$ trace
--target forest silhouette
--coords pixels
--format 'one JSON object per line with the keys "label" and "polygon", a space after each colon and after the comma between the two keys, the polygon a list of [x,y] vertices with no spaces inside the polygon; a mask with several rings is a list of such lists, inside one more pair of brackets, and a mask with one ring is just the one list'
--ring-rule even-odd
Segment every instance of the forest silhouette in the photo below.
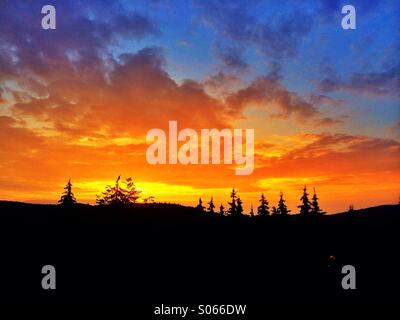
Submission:
{"label": "forest silhouette", "polygon": [[[137,189],[131,177],[127,177],[125,180],[121,180],[121,175],[119,175],[115,182],[114,186],[107,185],[101,195],[97,195],[96,204],[100,206],[129,206],[134,204],[141,199],[141,191]],[[269,202],[262,192],[259,200],[260,204],[257,209],[257,216],[278,215],[288,215],[291,211],[287,207],[281,190],[278,204],[270,209]],[[311,202],[309,199],[309,194],[305,185],[302,196],[300,198],[301,204],[297,206],[299,209],[299,214],[306,215],[319,215],[327,213],[320,209],[319,200],[314,187],[314,193]],[[244,214],[243,203],[238,195],[236,190],[233,188],[230,194],[230,203],[228,200],[228,210],[226,210],[222,203],[219,207],[218,215],[225,216],[239,217]],[[58,203],[64,206],[70,206],[78,204],[72,190],[72,186],[71,179],[69,179]],[[203,202],[200,196],[197,206],[195,207],[197,211],[206,213],[215,214],[215,206],[213,196],[207,204],[207,207],[203,206]],[[144,204],[155,203],[153,195],[142,199]],[[254,217],[253,208],[251,204],[251,209],[248,215]]]}

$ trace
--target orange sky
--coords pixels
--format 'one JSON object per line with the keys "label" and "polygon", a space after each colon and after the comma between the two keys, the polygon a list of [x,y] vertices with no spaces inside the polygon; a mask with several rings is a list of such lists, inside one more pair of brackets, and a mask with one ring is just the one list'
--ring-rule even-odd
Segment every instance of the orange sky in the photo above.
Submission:
{"label": "orange sky", "polygon": [[[293,103],[279,97],[289,93],[278,90],[273,97],[267,99],[233,88],[228,97],[211,95],[206,84],[190,82],[178,84],[146,54],[139,54],[111,73],[112,85],[106,84],[99,74],[90,74],[88,79],[76,78],[70,70],[54,71],[55,80],[48,86],[49,96],[26,98],[21,88],[16,85],[13,96],[6,102],[10,106],[8,115],[0,116],[0,170],[0,199],[40,202],[56,202],[67,180],[71,177],[76,197],[80,202],[94,203],[96,196],[120,174],[132,177],[145,196],[154,195],[157,201],[168,201],[194,205],[201,196],[205,202],[213,195],[216,203],[226,205],[231,187],[237,188],[248,211],[251,203],[256,208],[260,193],[264,192],[272,205],[277,203],[280,190],[284,192],[289,208],[296,212],[303,185],[316,188],[323,209],[329,212],[346,210],[351,203],[357,208],[386,203],[395,203],[398,199],[400,176],[399,169],[400,145],[396,140],[356,134],[335,132],[330,126],[321,126],[319,113],[308,115],[308,110],[293,109]],[[234,172],[235,165],[147,165],[145,154],[147,148],[145,136],[150,128],[164,128],[166,133],[170,119],[178,120],[178,129],[192,128],[200,132],[200,128],[255,128],[255,170],[250,176],[236,176]],[[270,117],[265,106],[274,112],[289,112],[288,116]],[[266,86],[276,86],[267,81]]]}
{"label": "orange sky", "polygon": [[[102,3],[90,10],[72,10],[76,2],[67,3],[56,31],[47,33],[35,27],[39,23],[28,15],[22,19],[10,1],[4,8],[5,29],[0,32],[0,199],[47,203],[56,203],[70,177],[76,198],[82,203],[94,203],[97,195],[119,175],[132,177],[145,196],[154,195],[156,200],[196,205],[199,197],[206,203],[212,195],[217,206],[222,202],[226,208],[232,186],[238,191],[248,213],[251,203],[256,209],[260,194],[264,192],[271,205],[276,205],[282,190],[291,213],[296,213],[303,187],[316,188],[322,209],[331,213],[346,210],[351,203],[357,208],[397,202],[400,191],[400,154],[398,105],[399,99],[394,67],[364,74],[364,61],[376,61],[375,56],[385,58],[379,67],[392,66],[394,44],[386,33],[384,50],[377,46],[373,59],[352,59],[364,37],[355,33],[344,37],[335,24],[325,26],[332,34],[324,43],[332,49],[323,52],[317,24],[309,30],[289,30],[294,26],[302,25],[303,21],[278,28],[286,33],[263,42],[256,39],[248,42],[228,34],[233,25],[224,19],[213,21],[198,19],[187,21],[186,41],[182,40],[182,30],[164,16],[165,29],[159,33],[158,26],[147,21],[149,15],[133,15],[124,20],[104,20]],[[235,165],[149,165],[146,161],[146,132],[154,128],[167,129],[169,120],[177,120],[179,129],[250,128],[255,130],[255,170],[250,176],[235,176]],[[313,44],[301,52],[296,56],[297,48],[303,40]],[[331,52],[341,46],[344,59],[339,59]],[[342,78],[334,70],[347,70],[347,78]],[[137,24],[117,25],[137,18]],[[224,41],[223,52],[213,52],[221,49],[219,41]],[[28,3],[23,6],[30,13]],[[322,19],[313,23],[325,23]]]}

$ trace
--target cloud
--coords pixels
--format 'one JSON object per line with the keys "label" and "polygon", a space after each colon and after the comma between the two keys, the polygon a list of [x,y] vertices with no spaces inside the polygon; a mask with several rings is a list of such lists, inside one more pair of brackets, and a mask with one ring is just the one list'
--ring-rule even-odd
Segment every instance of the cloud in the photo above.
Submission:
{"label": "cloud", "polygon": [[47,94],[40,96],[34,94],[15,102],[10,109],[18,117],[29,117],[46,124],[42,130],[54,133],[67,135],[77,140],[83,137],[104,138],[117,132],[121,135],[136,135],[145,136],[146,131],[154,127],[165,128],[170,120],[178,120],[179,125],[193,128],[222,127],[229,127],[225,115],[225,106],[218,100],[207,94],[203,84],[188,80],[178,85],[165,70],[166,63],[162,49],[158,47],[147,47],[135,53],[123,54],[116,59],[108,60],[110,68],[98,67],[102,71],[85,73],[85,67],[80,65],[74,65],[77,72],[54,74],[52,78],[42,83]]}
{"label": "cloud", "polygon": [[[226,102],[231,114],[236,115],[241,113],[246,106],[267,107],[276,111],[272,116],[274,118],[286,119],[293,115],[298,120],[302,122],[307,120],[311,120],[315,122],[319,125],[331,125],[340,123],[345,119],[334,119],[322,115],[315,103],[315,97],[309,101],[289,90],[282,84],[278,75],[275,73],[269,75],[260,77],[253,81],[250,85],[231,94],[226,98]],[[319,102],[323,98],[319,97]]]}
{"label": "cloud", "polygon": [[362,136],[347,134],[334,134],[325,133],[321,134],[306,134],[298,137],[299,141],[295,143],[300,146],[287,151],[280,158],[272,160],[268,158],[260,161],[256,174],[273,177],[285,177],[306,176],[313,177],[318,176],[325,177],[334,176],[338,177],[346,175],[350,175],[354,177],[359,174],[373,174],[378,177],[380,173],[390,173],[398,175],[400,152],[400,143],[392,139],[373,138]]}
{"label": "cloud", "polygon": [[311,94],[309,98],[310,102],[315,105],[320,106],[326,106],[339,107],[343,107],[345,104],[345,100],[341,99],[337,99],[330,97],[326,95],[316,94]]}
{"label": "cloud", "polygon": [[332,77],[321,80],[318,85],[318,90],[323,92],[346,91],[357,94],[366,95],[370,97],[385,96],[385,95],[398,96],[400,89],[400,80],[399,76],[400,72],[400,65],[398,64],[386,70],[378,72],[361,72],[352,74],[347,81],[344,80],[339,77]]}
{"label": "cloud", "polygon": [[[19,2],[4,0],[2,4],[2,9],[0,13],[0,19],[3,25],[0,31],[0,61],[1,69],[0,76],[16,78],[22,74],[25,78],[42,77],[49,79],[61,72],[72,73],[76,71],[76,67],[82,72],[95,72],[97,68],[102,67],[102,59],[108,55],[108,46],[117,43],[120,38],[128,36],[136,40],[148,35],[156,35],[160,32],[157,24],[144,14],[124,8],[119,1],[91,2],[89,6],[86,2],[70,1],[55,1],[54,4],[60,14],[57,15],[57,29],[51,32],[40,29],[41,8],[45,3],[40,1],[30,2]],[[107,12],[103,9],[107,7]]]}
{"label": "cloud", "polygon": [[239,77],[235,75],[229,74],[222,72],[217,72],[219,73],[209,76],[204,82],[204,87],[207,93],[214,97],[219,98],[223,98],[233,92],[237,91],[237,88],[241,85],[241,81]]}
{"label": "cloud", "polygon": [[221,36],[246,46],[251,45],[264,55],[273,59],[281,60],[283,58],[296,56],[299,45],[311,29],[313,22],[313,16],[306,11],[301,10],[275,13],[262,19],[259,19],[249,11],[254,3],[253,1],[227,3],[221,0],[215,0],[213,1],[198,1],[196,2],[202,11],[202,17],[207,25],[211,26],[216,29]]}
{"label": "cloud", "polygon": [[246,63],[243,57],[243,48],[236,46],[227,46],[217,45],[216,50],[217,57],[221,60],[225,67],[226,67],[233,70],[240,71],[242,72],[245,71],[249,68],[249,64]]}

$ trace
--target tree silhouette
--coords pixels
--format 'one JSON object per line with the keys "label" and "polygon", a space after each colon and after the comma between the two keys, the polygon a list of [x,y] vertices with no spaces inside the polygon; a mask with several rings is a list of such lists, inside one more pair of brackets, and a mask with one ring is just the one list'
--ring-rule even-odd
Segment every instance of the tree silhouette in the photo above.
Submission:
{"label": "tree silhouette", "polygon": [[232,200],[231,202],[228,202],[229,206],[228,212],[231,216],[235,216],[237,212],[236,213],[237,209],[236,201],[237,197],[235,189],[233,188],[230,196]]}
{"label": "tree silhouette", "polygon": [[325,212],[323,212],[319,206],[318,199],[319,199],[316,194],[315,189],[314,187],[314,194],[312,198],[312,204],[311,202],[312,207],[311,209],[311,213],[316,214],[325,214]]}
{"label": "tree silhouette", "polygon": [[222,202],[219,208],[219,214],[223,216],[225,213],[224,208],[222,204]]}
{"label": "tree silhouette", "polygon": [[215,206],[213,201],[213,197],[212,196],[210,202],[208,202],[208,205],[207,212],[212,213],[214,213]]}
{"label": "tree silhouette", "polygon": [[257,211],[258,215],[262,216],[269,215],[269,208],[267,199],[265,198],[263,192],[259,201],[260,202],[260,206],[259,206]]}
{"label": "tree silhouette", "polygon": [[276,207],[274,205],[272,208],[272,215],[277,215],[278,213],[278,211]]}
{"label": "tree silhouette", "polygon": [[278,203],[278,210],[277,208],[278,214],[280,214],[285,215],[289,213],[290,211],[289,209],[288,211],[286,204],[285,205],[285,200],[283,198],[283,194],[284,193],[280,192],[280,199]]}
{"label": "tree silhouette", "polygon": [[254,213],[252,203],[251,206],[250,213],[249,213],[251,217],[254,217]]}
{"label": "tree silhouette", "polygon": [[64,191],[59,201],[57,202],[60,203],[62,205],[66,206],[70,206],[76,203],[76,199],[72,191],[72,185],[70,180],[69,178],[68,182],[64,188]]}
{"label": "tree silhouette", "polygon": [[243,205],[242,207],[243,202],[241,200],[239,196],[237,199],[236,215],[239,216],[241,216],[243,213]]}
{"label": "tree silhouette", "polygon": [[202,204],[202,201],[200,197],[199,200],[197,207],[196,205],[196,209],[201,212],[204,212],[205,208]]}
{"label": "tree silhouette", "polygon": [[[130,177],[126,178],[124,182],[120,182],[121,176],[118,176],[114,187],[110,186],[106,186],[106,190],[102,193],[102,196],[98,196],[96,201],[98,205],[126,205],[134,203],[140,198],[141,191],[138,191],[135,186],[133,181]],[[120,185],[122,183],[123,187]]]}
{"label": "tree silhouette", "polygon": [[297,207],[300,208],[300,214],[304,214],[306,215],[310,214],[311,210],[311,204],[308,198],[308,195],[306,186],[304,186],[303,193],[302,197],[300,199],[302,202],[302,204]]}
{"label": "tree silhouette", "polygon": [[156,202],[154,201],[155,197],[154,196],[150,196],[145,198],[144,197],[143,201],[145,204],[152,203]]}

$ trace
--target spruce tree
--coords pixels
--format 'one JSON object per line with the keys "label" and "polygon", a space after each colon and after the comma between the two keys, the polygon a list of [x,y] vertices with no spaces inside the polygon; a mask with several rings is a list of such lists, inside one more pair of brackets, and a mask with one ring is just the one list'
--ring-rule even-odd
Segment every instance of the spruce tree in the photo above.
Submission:
{"label": "spruce tree", "polygon": [[316,194],[315,189],[314,187],[314,194],[312,198],[312,201],[311,206],[312,204],[311,212],[312,214],[316,214],[316,215],[320,214],[324,214],[326,212],[323,212],[319,206],[318,199],[319,199]]}
{"label": "spruce tree", "polygon": [[212,196],[210,202],[208,202],[208,206],[207,211],[210,213],[216,213],[214,212],[215,206],[213,201],[213,197]]}
{"label": "spruce tree", "polygon": [[222,202],[219,208],[219,214],[223,216],[224,216],[225,213],[224,208],[222,204]]}
{"label": "spruce tree", "polygon": [[260,200],[259,199],[260,205],[257,210],[258,215],[262,216],[269,215],[269,209],[268,202],[263,193],[262,194]]}
{"label": "spruce tree", "polygon": [[307,215],[311,213],[311,204],[308,198],[308,195],[306,186],[304,186],[302,198],[301,196],[300,201],[302,201],[302,204],[297,207],[300,208],[300,214]]}
{"label": "spruce tree", "polygon": [[236,215],[239,216],[241,216],[243,213],[243,205],[242,207],[243,202],[241,200],[239,196],[237,199]]}
{"label": "spruce tree", "polygon": [[251,217],[254,217],[254,213],[252,203],[251,206],[250,213],[249,213]]}
{"label": "spruce tree", "polygon": [[202,204],[202,200],[203,199],[199,198],[199,201],[197,206],[196,207],[197,210],[201,212],[204,212],[205,208]]}
{"label": "spruce tree", "polygon": [[235,189],[233,188],[230,196],[232,200],[231,202],[228,202],[229,206],[228,212],[231,216],[235,216],[236,214],[237,205],[236,204],[236,200],[237,198]]}
{"label": "spruce tree", "polygon": [[69,180],[65,187],[64,186],[64,191],[59,201],[57,202],[60,203],[62,205],[66,206],[70,206],[76,203],[76,199],[72,191],[72,185],[70,179]]}
{"label": "spruce tree", "polygon": [[283,194],[281,191],[280,195],[280,199],[278,203],[278,208],[277,210],[279,214],[285,215],[289,213],[290,211],[289,209],[288,211],[286,204],[285,205],[285,200],[283,198]]}

